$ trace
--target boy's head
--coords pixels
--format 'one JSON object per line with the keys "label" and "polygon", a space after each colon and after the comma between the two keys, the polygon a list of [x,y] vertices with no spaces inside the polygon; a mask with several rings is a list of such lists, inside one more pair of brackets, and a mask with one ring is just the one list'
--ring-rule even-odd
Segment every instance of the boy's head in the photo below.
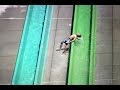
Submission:
{"label": "boy's head", "polygon": [[78,38],[79,37],[80,39],[81,35],[82,34],[76,34]]}

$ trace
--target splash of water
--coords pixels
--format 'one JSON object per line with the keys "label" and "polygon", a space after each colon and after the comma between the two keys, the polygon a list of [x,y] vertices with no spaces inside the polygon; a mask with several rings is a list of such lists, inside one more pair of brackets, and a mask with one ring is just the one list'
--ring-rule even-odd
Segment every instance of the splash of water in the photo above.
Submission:
{"label": "splash of water", "polygon": [[83,41],[83,37],[82,37],[79,39]]}

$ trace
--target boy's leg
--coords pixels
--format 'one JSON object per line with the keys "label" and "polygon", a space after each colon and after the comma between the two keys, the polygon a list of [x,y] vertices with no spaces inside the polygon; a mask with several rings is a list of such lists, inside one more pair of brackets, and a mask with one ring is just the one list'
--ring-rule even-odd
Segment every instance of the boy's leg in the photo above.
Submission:
{"label": "boy's leg", "polygon": [[65,53],[67,50],[67,48],[66,48],[68,44],[65,44],[65,47],[63,52],[61,53]]}
{"label": "boy's leg", "polygon": [[60,45],[60,51],[61,49],[63,44],[63,40]]}
{"label": "boy's leg", "polygon": [[60,51],[62,47],[63,43],[63,40],[60,44],[60,45],[59,49],[56,49],[56,51]]}

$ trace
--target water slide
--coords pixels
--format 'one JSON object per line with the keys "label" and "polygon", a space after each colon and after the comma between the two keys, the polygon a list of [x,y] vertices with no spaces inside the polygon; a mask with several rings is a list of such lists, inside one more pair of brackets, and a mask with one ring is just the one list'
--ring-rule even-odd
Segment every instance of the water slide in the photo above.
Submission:
{"label": "water slide", "polygon": [[42,81],[44,68],[45,58],[47,48],[48,44],[48,40],[50,31],[51,24],[52,12],[53,10],[52,5],[29,5],[28,8],[24,25],[22,36],[19,48],[18,55],[16,60],[16,64],[13,76],[12,84],[15,85],[29,85],[40,84]]}
{"label": "water slide", "polygon": [[82,36],[81,40],[75,41],[76,42],[72,43],[70,53],[70,57],[68,71],[67,84],[70,85],[89,85],[94,83],[94,75],[95,59],[95,22],[96,18],[95,17],[96,13],[95,6],[93,5],[76,5],[75,7],[74,16],[73,25],[73,29],[72,34],[80,33]]}
{"label": "water slide", "polygon": [[[28,9],[24,26],[20,45],[17,58],[16,60],[16,64],[13,76],[12,84],[15,85],[23,85],[21,84],[28,85],[41,84],[42,82],[44,69],[48,44],[48,40],[50,32],[51,23],[53,8],[51,5],[30,5],[28,8]],[[69,85],[73,85],[75,84],[80,85],[84,85],[93,84],[94,82],[94,75],[95,55],[95,6],[91,5],[75,5],[74,18],[73,23],[73,27],[72,34],[75,33],[80,33],[83,35],[82,36],[81,40],[75,41],[71,46],[70,54],[69,57],[70,57],[68,67],[67,84]],[[62,58],[59,54],[57,55]]]}

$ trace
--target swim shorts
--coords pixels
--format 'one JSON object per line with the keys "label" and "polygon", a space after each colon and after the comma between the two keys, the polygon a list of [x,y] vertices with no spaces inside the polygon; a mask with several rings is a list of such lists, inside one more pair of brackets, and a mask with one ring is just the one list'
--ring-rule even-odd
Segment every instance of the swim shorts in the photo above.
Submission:
{"label": "swim shorts", "polygon": [[63,40],[63,44],[64,42],[67,46],[70,42],[70,40],[71,39],[67,38]]}

